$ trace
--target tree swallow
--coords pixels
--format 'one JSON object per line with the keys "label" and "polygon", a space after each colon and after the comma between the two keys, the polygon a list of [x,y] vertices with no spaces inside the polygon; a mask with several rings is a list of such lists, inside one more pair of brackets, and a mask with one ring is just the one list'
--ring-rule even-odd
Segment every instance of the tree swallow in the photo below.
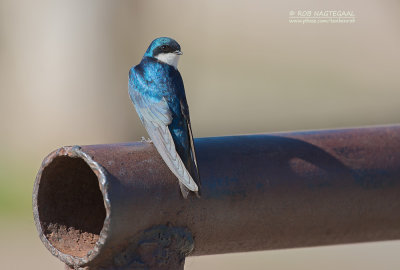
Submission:
{"label": "tree swallow", "polygon": [[141,121],[148,133],[153,143],[166,164],[178,179],[183,197],[186,198],[191,190],[199,196],[199,188],[200,180],[194,146],[188,106],[187,102],[182,78],[177,68],[179,58],[182,54],[180,46],[175,40],[167,37],[162,37],[154,40],[150,45],[144,55],[139,65],[132,67],[129,72],[129,94]]}

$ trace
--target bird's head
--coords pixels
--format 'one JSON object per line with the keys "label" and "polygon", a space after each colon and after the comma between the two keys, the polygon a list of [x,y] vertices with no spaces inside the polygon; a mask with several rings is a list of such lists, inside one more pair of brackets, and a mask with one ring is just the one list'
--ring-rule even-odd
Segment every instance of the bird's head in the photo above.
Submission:
{"label": "bird's head", "polygon": [[176,69],[180,55],[182,55],[181,49],[179,44],[173,39],[166,37],[161,37],[152,41],[145,54],[144,53],[144,57],[150,57],[155,58],[159,61],[167,64],[172,66]]}

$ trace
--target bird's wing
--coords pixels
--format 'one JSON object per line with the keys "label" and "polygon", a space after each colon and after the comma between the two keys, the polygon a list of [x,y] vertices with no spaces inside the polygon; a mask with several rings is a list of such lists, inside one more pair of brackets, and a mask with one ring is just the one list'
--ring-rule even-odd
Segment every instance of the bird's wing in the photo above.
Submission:
{"label": "bird's wing", "polygon": [[167,102],[164,97],[158,102],[156,103],[133,89],[130,96],[135,105],[135,107],[150,137],[161,156],[172,172],[175,174],[179,181],[191,191],[198,191],[198,187],[190,174],[187,170],[184,164],[176,150],[174,141],[170,132],[168,126],[172,121],[172,115]]}
{"label": "bird's wing", "polygon": [[195,152],[194,142],[193,137],[190,119],[189,112],[188,104],[187,103],[185,95],[184,97],[180,102],[181,108],[181,112],[184,117],[187,126],[190,146],[190,152],[192,167],[194,172],[193,173],[195,174],[196,182],[199,186],[200,183],[200,177],[198,169],[197,160]]}

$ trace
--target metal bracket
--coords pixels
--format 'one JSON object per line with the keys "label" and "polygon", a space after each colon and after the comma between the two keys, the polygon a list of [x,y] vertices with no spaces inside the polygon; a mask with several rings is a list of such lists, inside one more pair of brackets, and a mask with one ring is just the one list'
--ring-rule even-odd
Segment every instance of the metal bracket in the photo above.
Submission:
{"label": "metal bracket", "polygon": [[150,228],[143,232],[138,239],[133,239],[126,249],[121,252],[114,259],[114,265],[119,269],[128,270],[141,269],[145,270],[158,269],[183,269],[185,258],[194,249],[194,243],[192,235],[186,228],[161,225]]}

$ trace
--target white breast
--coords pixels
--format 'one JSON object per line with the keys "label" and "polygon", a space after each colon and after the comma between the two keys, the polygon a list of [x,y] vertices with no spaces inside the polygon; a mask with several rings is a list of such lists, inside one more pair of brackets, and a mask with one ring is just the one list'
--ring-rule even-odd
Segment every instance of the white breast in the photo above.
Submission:
{"label": "white breast", "polygon": [[178,62],[180,55],[178,55],[174,53],[161,53],[154,57],[160,61],[172,66],[176,69],[177,69]]}

